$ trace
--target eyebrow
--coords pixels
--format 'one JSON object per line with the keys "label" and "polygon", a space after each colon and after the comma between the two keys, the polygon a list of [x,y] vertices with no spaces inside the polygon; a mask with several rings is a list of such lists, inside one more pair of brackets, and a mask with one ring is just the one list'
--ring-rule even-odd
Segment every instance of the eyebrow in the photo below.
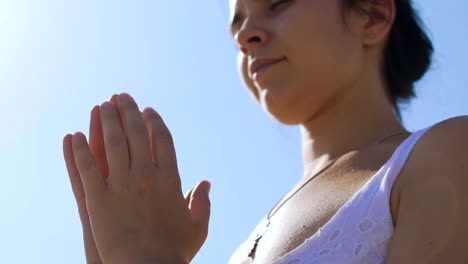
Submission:
{"label": "eyebrow", "polygon": [[232,33],[233,32],[234,28],[238,23],[241,19],[242,17],[240,16],[242,15],[237,12],[236,11],[233,17],[229,27],[229,31]]}
{"label": "eyebrow", "polygon": [[[235,8],[234,15],[230,24],[229,29],[232,34],[234,28],[239,21],[242,20],[243,16],[239,11],[237,7],[237,6],[233,8]],[[249,0],[249,2],[256,3],[258,3],[265,0]]]}

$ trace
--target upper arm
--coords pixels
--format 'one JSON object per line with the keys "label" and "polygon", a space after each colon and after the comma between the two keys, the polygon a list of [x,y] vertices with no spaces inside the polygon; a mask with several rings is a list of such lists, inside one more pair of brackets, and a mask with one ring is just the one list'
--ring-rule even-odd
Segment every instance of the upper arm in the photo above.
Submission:
{"label": "upper arm", "polygon": [[400,176],[405,179],[400,191],[396,225],[390,247],[387,264],[428,263],[432,264],[445,263],[468,263],[468,117],[460,117],[443,122],[433,127],[421,138],[407,162]]}

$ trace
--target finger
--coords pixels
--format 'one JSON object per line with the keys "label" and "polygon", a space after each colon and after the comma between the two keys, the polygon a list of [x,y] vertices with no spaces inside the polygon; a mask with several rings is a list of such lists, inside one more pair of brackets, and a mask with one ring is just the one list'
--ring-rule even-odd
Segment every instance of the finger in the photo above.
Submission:
{"label": "finger", "polygon": [[98,264],[102,264],[102,260],[101,259],[95,243],[94,237],[93,237],[91,228],[90,227],[86,229],[83,229],[83,236],[85,251],[86,259],[86,263]]}
{"label": "finger", "polygon": [[63,151],[67,169],[71,183],[73,192],[78,206],[79,214],[83,229],[83,237],[85,244],[85,251],[86,255],[87,263],[101,263],[96,261],[101,260],[95,244],[89,220],[88,212],[86,206],[86,200],[84,191],[78,170],[76,166],[73,154],[72,148],[71,135],[66,135],[63,141]]}
{"label": "finger", "polygon": [[90,137],[89,138],[89,144],[90,150],[97,162],[99,168],[101,172],[105,179],[107,179],[109,172],[104,142],[103,132],[102,127],[100,115],[100,111],[99,106],[95,106],[91,111],[91,115],[89,133]]}
{"label": "finger", "polygon": [[198,228],[199,231],[203,240],[205,240],[208,233],[209,222],[211,210],[211,205],[209,197],[209,193],[211,186],[210,182],[206,181],[202,181],[196,186],[191,195],[191,199],[189,204],[189,208],[193,221]]}
{"label": "finger", "polygon": [[127,135],[131,161],[131,166],[138,166],[146,164],[153,164],[150,141],[147,129],[144,121],[138,108],[138,106],[131,96],[125,93],[121,93],[117,98],[118,103],[122,116],[123,127]]}
{"label": "finger", "polygon": [[143,111],[143,115],[146,123],[150,130],[150,135],[152,150],[156,166],[160,167],[164,167],[177,168],[176,154],[172,136],[169,130],[165,124],[161,117],[153,108],[147,108]]}
{"label": "finger", "polygon": [[100,108],[100,114],[104,140],[106,156],[107,156],[107,162],[109,169],[109,174],[118,178],[119,178],[128,173],[130,165],[130,159],[126,139],[120,124],[116,110],[110,102],[104,102]]}
{"label": "finger", "polygon": [[[123,125],[121,113],[118,105],[117,100],[118,95],[116,94],[115,94],[111,97],[110,101],[116,110],[117,114],[118,113],[120,124],[123,130]],[[125,135],[125,130],[124,133]]]}
{"label": "finger", "polygon": [[114,94],[114,96],[113,94],[110,100],[110,101],[114,106],[115,107],[117,108],[118,107],[117,100],[117,94]]}
{"label": "finger", "polygon": [[82,133],[78,132],[72,136],[72,145],[73,153],[78,171],[82,181],[88,209],[89,210],[90,202],[99,202],[101,196],[105,190],[106,186],[105,182],[93,157],[90,151],[87,143],[86,138]]}
{"label": "finger", "polygon": [[84,189],[82,183],[78,169],[76,165],[72,148],[72,135],[66,135],[63,140],[63,152],[67,170],[70,180],[72,186],[72,190],[74,195],[77,202],[79,213],[81,220],[82,224],[85,225],[89,222],[88,216],[86,208],[86,201]]}

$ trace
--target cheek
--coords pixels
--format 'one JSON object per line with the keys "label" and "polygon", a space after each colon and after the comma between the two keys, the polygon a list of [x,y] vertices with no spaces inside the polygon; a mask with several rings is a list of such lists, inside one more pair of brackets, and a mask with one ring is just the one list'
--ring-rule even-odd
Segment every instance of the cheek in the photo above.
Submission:
{"label": "cheek", "polygon": [[287,36],[286,40],[290,40],[288,47],[291,54],[291,61],[296,82],[303,84],[306,89],[314,91],[315,96],[322,97],[328,97],[338,89],[348,85],[356,76],[361,63],[361,58],[359,42],[351,33],[347,31],[341,17],[338,12],[330,8],[330,10],[321,14],[315,12],[309,17],[302,17],[295,26],[295,30],[290,32],[291,34]]}
{"label": "cheek", "polygon": [[249,90],[256,100],[259,101],[259,95],[258,90],[252,81],[249,75],[248,70],[248,60],[246,56],[245,57],[243,53],[239,52],[237,59],[238,66],[238,70],[240,74],[242,79]]}
{"label": "cheek", "polygon": [[306,57],[305,55],[300,63],[301,69],[298,73],[302,75],[300,79],[315,83],[314,86],[325,87],[343,85],[347,82],[351,81],[356,73],[356,71],[360,64],[359,55],[359,50],[352,48],[354,43],[348,43],[341,45],[337,45],[333,42],[329,42],[329,45],[320,46],[320,47],[315,46],[315,48],[320,51],[315,53],[309,53]]}

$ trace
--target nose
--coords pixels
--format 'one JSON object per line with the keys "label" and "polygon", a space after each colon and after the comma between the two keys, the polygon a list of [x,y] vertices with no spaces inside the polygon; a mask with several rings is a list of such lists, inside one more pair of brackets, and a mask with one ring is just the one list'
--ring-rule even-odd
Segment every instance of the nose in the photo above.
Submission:
{"label": "nose", "polygon": [[241,51],[245,54],[251,54],[259,47],[266,45],[270,39],[269,35],[265,30],[261,28],[257,25],[254,25],[250,20],[246,19],[243,26],[239,30],[235,36],[235,38],[239,46]]}

